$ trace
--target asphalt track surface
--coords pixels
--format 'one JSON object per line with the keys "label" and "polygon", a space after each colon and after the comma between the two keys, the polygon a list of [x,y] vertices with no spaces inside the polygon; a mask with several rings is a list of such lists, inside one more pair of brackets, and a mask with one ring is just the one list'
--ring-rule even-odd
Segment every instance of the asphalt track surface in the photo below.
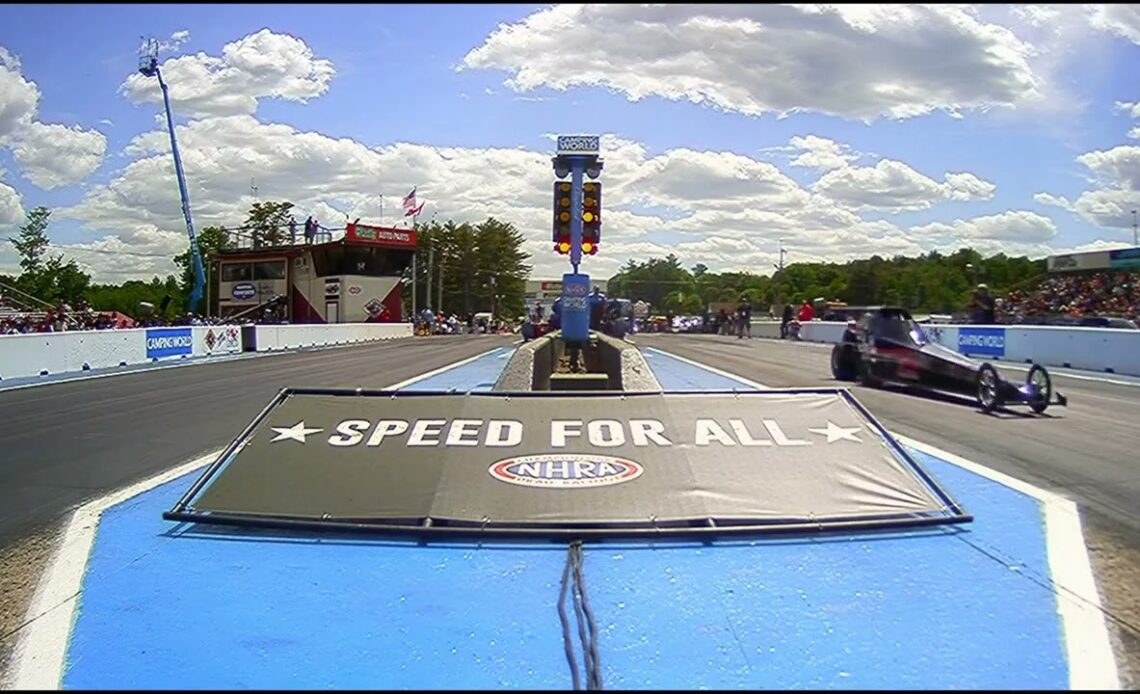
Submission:
{"label": "asphalt track surface", "polygon": [[[1069,498],[1078,504],[1106,615],[1112,624],[1123,687],[1133,689],[1140,685],[1140,476],[1140,387],[1069,377],[1050,369],[1054,388],[1069,397],[1069,407],[1052,407],[1042,416],[1034,416],[1025,407],[986,416],[972,399],[927,395],[895,388],[875,389],[835,381],[830,374],[830,345],[708,335],[637,335],[632,338],[642,348],[651,347],[712,366],[770,387],[846,386],[886,428]],[[1011,380],[1024,380],[1027,371],[998,365],[999,373]]]}
{"label": "asphalt track surface", "polygon": [[[637,335],[632,338],[640,347],[653,347],[724,370],[772,387],[845,385],[887,428],[1070,498],[1137,539],[1140,534],[1140,387],[1069,378],[1052,372],[1054,390],[1069,396],[1070,406],[1051,408],[1042,416],[1032,416],[1026,407],[989,415],[981,413],[972,399],[925,395],[894,388],[879,390],[833,380],[830,370],[830,345],[706,335]],[[1009,380],[1022,381],[1026,372],[999,366],[998,370]]]}
{"label": "asphalt track surface", "polygon": [[[495,336],[456,336],[393,341],[364,346],[296,353],[58,383],[0,393],[0,548],[13,546],[36,529],[61,520],[65,513],[83,502],[223,447],[285,386],[383,387],[517,341]],[[1109,529],[1123,542],[1106,546],[1102,561],[1120,560],[1111,572],[1128,592],[1109,596],[1109,609],[1135,625],[1140,623],[1140,593],[1127,588],[1140,573],[1140,395],[1140,387],[1073,379],[1054,372],[1054,387],[1070,397],[1070,407],[1051,409],[1045,417],[1020,416],[1017,412],[984,415],[968,400],[955,401],[845,384],[890,429],[1077,500],[1088,523]],[[640,347],[653,347],[775,387],[837,385],[830,375],[829,346],[715,336],[637,335],[632,338]],[[1140,630],[1129,625],[1127,651],[1140,674]],[[1010,379],[1024,378],[1024,371],[998,367]]]}
{"label": "asphalt track surface", "polygon": [[224,447],[251,421],[281,387],[381,388],[516,341],[499,336],[458,336],[387,341],[370,345],[309,352],[281,354],[252,359],[133,373],[105,378],[57,383],[0,393],[0,537],[1,548],[39,527],[60,519],[65,512],[87,500]]}

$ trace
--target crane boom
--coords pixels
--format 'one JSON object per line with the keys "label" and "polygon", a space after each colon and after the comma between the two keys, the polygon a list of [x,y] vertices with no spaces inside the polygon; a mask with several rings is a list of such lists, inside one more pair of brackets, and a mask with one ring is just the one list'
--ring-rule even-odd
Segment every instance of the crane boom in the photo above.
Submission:
{"label": "crane boom", "polygon": [[157,61],[158,43],[152,38],[145,42],[140,50],[139,72],[148,77],[156,76],[162,91],[168,130],[170,138],[183,215],[185,220],[190,246],[194,277],[194,281],[187,309],[189,313],[194,313],[203,296],[206,282],[204,268],[198,241],[192,218],[187,187],[181,159],[176,139],[169,96],[168,86],[163,79]]}
{"label": "crane boom", "polygon": [[187,312],[194,313],[203,296],[205,285],[205,274],[198,241],[193,222],[190,208],[188,192],[181,159],[176,139],[169,97],[168,88],[156,65],[155,70],[163,94],[167,123],[181,200],[181,204],[189,238],[194,276],[194,283],[188,303]]}

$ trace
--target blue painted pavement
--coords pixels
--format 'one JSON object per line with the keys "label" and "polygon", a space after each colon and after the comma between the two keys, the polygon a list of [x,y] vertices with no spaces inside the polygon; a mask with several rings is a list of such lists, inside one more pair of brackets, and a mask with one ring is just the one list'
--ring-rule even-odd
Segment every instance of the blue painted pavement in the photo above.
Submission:
{"label": "blue painted pavement", "polygon": [[[68,688],[571,688],[556,608],[565,552],[563,546],[523,544],[438,545],[221,533],[174,536],[161,515],[187,489],[196,472],[107,510],[98,529],[70,642],[62,685]],[[585,580],[600,629],[600,655],[605,688],[867,688],[1068,688],[1068,677],[1055,598],[1042,583],[1048,572],[1041,508],[1034,499],[917,451],[915,455],[978,519],[966,528],[832,538],[684,544],[607,544],[586,547]],[[682,390],[748,386],[651,351],[647,358],[665,389]],[[507,361],[494,353],[408,388],[450,390],[492,381]]]}

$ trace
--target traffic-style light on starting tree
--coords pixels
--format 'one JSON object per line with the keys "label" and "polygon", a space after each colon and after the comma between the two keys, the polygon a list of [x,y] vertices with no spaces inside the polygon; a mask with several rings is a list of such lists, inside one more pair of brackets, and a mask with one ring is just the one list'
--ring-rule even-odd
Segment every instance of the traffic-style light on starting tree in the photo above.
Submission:
{"label": "traffic-style light on starting tree", "polygon": [[571,253],[571,221],[572,217],[571,202],[571,193],[572,187],[570,182],[555,181],[554,185],[553,198],[553,236],[554,250],[563,255]]}
{"label": "traffic-style light on starting tree", "polygon": [[589,255],[596,254],[600,243],[601,215],[601,202],[602,184],[598,182],[586,182],[583,187],[582,230],[582,252]]}

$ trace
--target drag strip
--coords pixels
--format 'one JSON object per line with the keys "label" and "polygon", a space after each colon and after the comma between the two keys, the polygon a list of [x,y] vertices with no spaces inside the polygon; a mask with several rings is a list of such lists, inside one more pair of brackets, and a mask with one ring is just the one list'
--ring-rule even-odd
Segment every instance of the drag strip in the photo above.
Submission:
{"label": "drag strip", "polygon": [[[653,347],[716,367],[772,387],[847,385],[861,402],[892,431],[920,440],[1068,497],[1126,526],[1131,533],[1140,533],[1140,470],[1135,463],[1140,455],[1140,388],[1054,376],[1054,388],[1070,397],[1069,408],[1050,408],[1044,417],[1025,416],[1026,407],[991,416],[981,413],[972,400],[919,395],[896,389],[871,389],[848,383],[838,384],[830,374],[830,350],[799,344],[760,339],[747,340],[711,335],[638,335],[633,339],[640,347]],[[1024,379],[1024,372],[1006,368],[1005,375],[1011,379]]]}
{"label": "drag strip", "polygon": [[[1134,688],[1140,681],[1140,545],[1140,402],[1140,389],[1135,385],[1106,383],[1083,376],[1077,380],[1052,371],[1054,387],[1070,398],[1069,408],[1050,408],[1044,417],[1025,416],[1017,411],[987,415],[980,412],[973,400],[925,396],[894,389],[877,390],[835,381],[830,374],[830,349],[819,345],[763,339],[744,340],[714,335],[637,335],[632,338],[640,348],[655,348],[773,387],[817,386],[845,386],[890,430],[1077,501],[1097,581],[1110,622],[1125,688]],[[1025,371],[998,364],[998,371],[1011,380],[1024,379]]]}
{"label": "drag strip", "polygon": [[451,336],[388,341],[360,346],[127,374],[106,378],[49,384],[32,388],[0,392],[0,442],[0,546],[6,546],[31,529],[59,518],[65,511],[86,500],[224,447],[268,402],[284,386],[380,388],[513,342],[515,338],[488,336]]}

